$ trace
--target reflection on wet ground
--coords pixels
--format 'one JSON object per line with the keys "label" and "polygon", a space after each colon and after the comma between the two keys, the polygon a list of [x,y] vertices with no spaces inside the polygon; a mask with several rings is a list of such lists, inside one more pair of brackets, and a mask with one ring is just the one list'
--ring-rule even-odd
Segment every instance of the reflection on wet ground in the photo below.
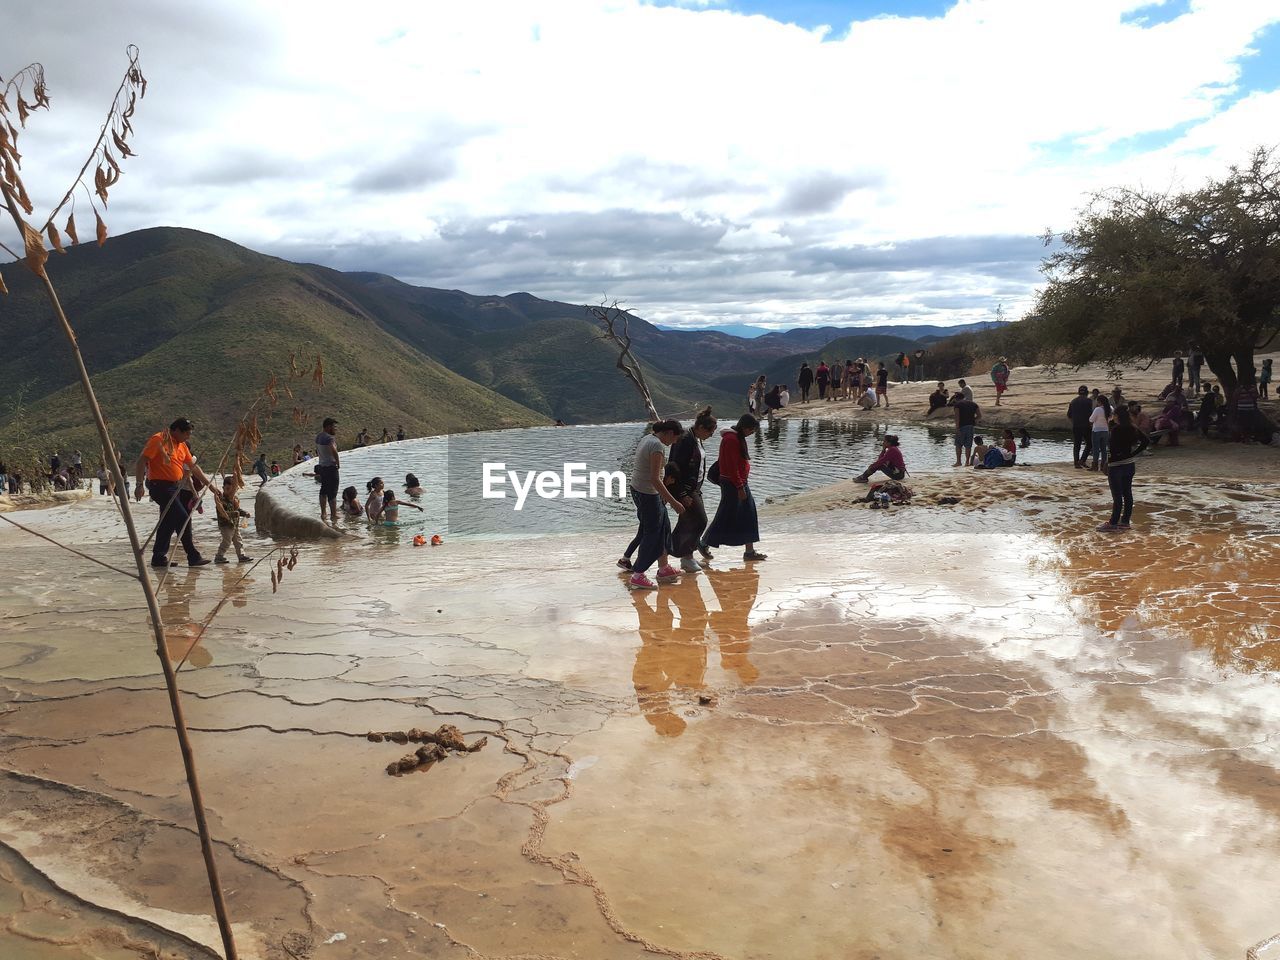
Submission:
{"label": "reflection on wet ground", "polygon": [[[232,911],[246,957],[454,957],[997,958],[1239,957],[1280,930],[1274,863],[1280,851],[1280,755],[1277,744],[1278,501],[1264,491],[1147,485],[1141,536],[1099,538],[1094,517],[1052,486],[1018,502],[964,513],[925,508],[788,518],[786,532],[767,531],[771,560],[756,566],[721,557],[707,573],[653,593],[628,593],[615,575],[611,537],[544,538],[536,552],[461,542],[434,552],[372,545],[311,546],[278,594],[255,572],[202,633],[230,573],[177,570],[160,593],[180,674]],[[0,949],[16,943],[19,957],[144,956],[125,921],[29,910],[41,875],[90,902],[202,943],[216,943],[165,701],[139,602],[105,571],[69,569],[48,547],[22,543],[24,561],[0,587],[0,842],[23,857],[0,871]],[[382,771],[404,748],[366,740],[367,730],[434,729],[444,722],[491,746],[397,779]],[[39,518],[47,529],[80,529],[87,551],[107,556],[111,521],[80,507]]]}

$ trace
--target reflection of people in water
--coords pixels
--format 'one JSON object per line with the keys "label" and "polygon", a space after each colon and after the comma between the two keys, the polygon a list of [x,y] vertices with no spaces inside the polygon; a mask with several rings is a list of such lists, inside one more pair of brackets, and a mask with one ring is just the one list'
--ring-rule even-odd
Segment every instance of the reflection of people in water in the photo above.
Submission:
{"label": "reflection of people in water", "polygon": [[[632,592],[633,600],[638,617],[641,642],[633,670],[633,681],[639,706],[645,718],[660,736],[677,737],[686,729],[686,722],[678,713],[681,692],[695,694],[704,688],[707,659],[705,636],[708,620],[708,612],[696,581],[688,580],[655,595],[656,607],[650,608],[647,594]],[[679,624],[674,623],[678,612]]]}
{"label": "reflection of people in water", "polygon": [[710,626],[718,641],[722,668],[727,672],[736,674],[744,685],[751,685],[759,679],[759,671],[749,658],[751,640],[750,615],[757,599],[759,588],[759,574],[753,565],[725,570],[707,570],[706,575],[714,591],[720,610],[709,617]]}
{"label": "reflection of people in water", "polygon": [[197,576],[190,568],[181,582],[175,577],[165,578],[161,606],[161,616],[165,625],[165,640],[169,658],[175,665],[185,660],[190,666],[203,667],[212,663],[212,657],[208,650],[200,644],[201,625],[193,621],[190,604]]}

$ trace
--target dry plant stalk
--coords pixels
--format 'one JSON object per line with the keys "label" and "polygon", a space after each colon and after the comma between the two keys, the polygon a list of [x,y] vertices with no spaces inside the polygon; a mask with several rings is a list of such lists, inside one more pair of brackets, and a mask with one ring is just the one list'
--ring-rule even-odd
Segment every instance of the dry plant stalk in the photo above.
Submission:
{"label": "dry plant stalk", "polygon": [[[98,207],[98,200],[105,209],[109,192],[123,172],[113,150],[123,159],[134,155],[127,142],[133,131],[131,121],[137,102],[145,96],[146,82],[139,65],[137,47],[128,47],[128,65],[102,127],[86,161],[61,201],[54,206],[45,224],[38,229],[25,219],[35,212],[20,174],[22,156],[16,149],[20,135],[11,118],[15,109],[21,129],[33,112],[50,107],[42,64],[30,64],[0,86],[0,199],[23,240],[26,265],[40,279],[74,359],[86,401],[94,420],[118,497],[117,501],[129,538],[163,670],[217,920],[227,960],[236,960],[237,952],[217,870],[194,759],[174,671],[168,655],[162,615],[125,490],[123,471],[73,330],[45,268],[48,256],[43,240],[47,236],[54,250],[66,253],[53,220],[74,198],[78,187],[87,196],[96,221],[96,239],[104,244],[108,232]],[[65,230],[74,245],[78,240],[72,209]],[[86,183],[92,166],[93,193]]]}
{"label": "dry plant stalk", "polygon": [[[605,329],[597,339],[610,341],[620,349],[616,366],[638,391],[645,405],[650,421],[656,421],[660,419],[640,363],[632,352],[629,328],[630,313],[616,301],[607,304],[602,301],[598,306],[588,307],[588,313]],[[621,320],[621,331],[617,328]]]}

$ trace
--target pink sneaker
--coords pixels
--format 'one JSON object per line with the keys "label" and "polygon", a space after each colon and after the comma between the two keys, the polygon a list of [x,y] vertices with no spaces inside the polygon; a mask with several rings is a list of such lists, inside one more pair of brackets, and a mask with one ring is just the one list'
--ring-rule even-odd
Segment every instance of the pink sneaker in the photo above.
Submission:
{"label": "pink sneaker", "polygon": [[632,575],[628,581],[628,585],[632,590],[649,589],[656,589],[657,585],[644,574],[637,572]]}
{"label": "pink sneaker", "polygon": [[679,581],[681,573],[669,564],[658,569],[656,575],[657,579],[659,583],[674,583]]}

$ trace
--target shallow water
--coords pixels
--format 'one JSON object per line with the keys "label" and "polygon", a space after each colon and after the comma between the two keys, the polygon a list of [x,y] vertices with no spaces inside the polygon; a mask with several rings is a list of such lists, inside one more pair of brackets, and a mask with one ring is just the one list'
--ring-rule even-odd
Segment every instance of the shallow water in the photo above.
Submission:
{"label": "shallow water", "polygon": [[[636,513],[629,497],[543,500],[531,495],[521,510],[515,510],[514,490],[505,502],[482,498],[483,463],[503,463],[506,470],[562,472],[565,462],[583,462],[588,471],[621,471],[629,476],[635,450],[645,428],[634,423],[552,428],[537,428],[417,439],[343,451],[342,486],[355,485],[363,505],[367,480],[377,475],[403,499],[404,475],[414,473],[427,491],[423,497],[409,500],[424,509],[402,508],[398,525],[415,533],[425,530],[455,536],[500,536],[574,533],[634,525]],[[792,417],[765,424],[750,440],[752,491],[765,514],[770,501],[849,478],[863,471],[879,454],[885,433],[897,434],[910,472],[943,469],[954,462],[953,432],[943,427],[932,429],[912,424],[846,422]],[[305,466],[291,470],[272,483],[289,491],[288,503],[301,512],[316,513],[316,483]],[[1069,442],[1051,438],[1035,440],[1031,448],[1018,452],[1021,462],[1035,464],[1069,457]],[[709,463],[717,458],[718,437],[705,442]],[[712,488],[707,494],[712,510],[719,494]],[[363,522],[350,522],[349,530],[364,530]],[[395,538],[394,531],[381,531],[376,535]]]}
{"label": "shallow water", "polygon": [[[915,506],[885,514],[858,507],[764,526],[769,562],[748,566],[725,552],[708,573],[654,593],[628,593],[611,566],[624,531],[544,538],[536,550],[508,551],[464,537],[435,550],[364,543],[312,544],[275,593],[264,570],[177,568],[160,589],[210,811],[223,869],[246,957],[489,957],[694,958],[1040,958],[1236,957],[1280,931],[1280,747],[1280,662],[1280,501],[1272,494],[1194,484],[1140,483],[1136,534],[1122,539],[1094,533],[1106,488],[1098,476],[1034,479],[974,511]],[[126,584],[0,529],[0,551],[22,547],[23,560],[0,586],[0,842],[127,913],[149,907],[167,925],[208,941],[207,903],[176,753],[140,605]],[[449,722],[489,747],[395,779],[382,770],[406,749],[363,735]],[[97,503],[32,519],[103,559],[119,559],[115,520]],[[228,591],[232,598],[206,633],[200,626]]]}

